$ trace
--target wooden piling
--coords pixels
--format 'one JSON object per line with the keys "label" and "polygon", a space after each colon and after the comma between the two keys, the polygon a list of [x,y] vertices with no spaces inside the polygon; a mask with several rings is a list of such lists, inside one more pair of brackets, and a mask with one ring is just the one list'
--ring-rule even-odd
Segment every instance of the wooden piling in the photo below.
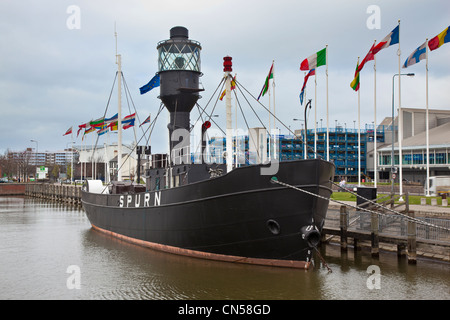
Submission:
{"label": "wooden piling", "polygon": [[397,245],[397,256],[400,257],[405,256],[406,254],[406,248],[405,244],[400,243],[398,244]]}
{"label": "wooden piling", "polygon": [[340,207],[340,237],[341,251],[347,252],[347,234],[348,220],[348,216],[347,207],[344,205]]}
{"label": "wooden piling", "polygon": [[379,257],[379,235],[378,237],[379,229],[379,218],[378,214],[372,212],[371,215],[371,251],[372,257]]}
{"label": "wooden piling", "polygon": [[81,188],[77,186],[67,185],[60,185],[40,183],[31,184],[31,183],[26,185],[25,194],[28,196],[46,200],[54,201],[60,203],[77,206],[81,206]]}
{"label": "wooden piling", "polygon": [[[407,237],[407,245],[408,263],[411,264],[416,264],[417,258],[417,253],[416,248],[417,250],[416,241],[416,223],[411,221],[408,221],[408,225],[407,230],[408,228]],[[414,218],[416,214],[412,211],[408,210],[408,216]]]}

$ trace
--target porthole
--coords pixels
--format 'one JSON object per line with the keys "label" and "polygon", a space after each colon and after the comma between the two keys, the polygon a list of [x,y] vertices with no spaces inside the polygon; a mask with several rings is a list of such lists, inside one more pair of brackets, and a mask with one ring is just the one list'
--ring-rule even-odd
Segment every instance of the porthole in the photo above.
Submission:
{"label": "porthole", "polygon": [[277,235],[280,233],[280,226],[277,221],[273,220],[274,219],[269,219],[266,224],[269,230],[272,234]]}

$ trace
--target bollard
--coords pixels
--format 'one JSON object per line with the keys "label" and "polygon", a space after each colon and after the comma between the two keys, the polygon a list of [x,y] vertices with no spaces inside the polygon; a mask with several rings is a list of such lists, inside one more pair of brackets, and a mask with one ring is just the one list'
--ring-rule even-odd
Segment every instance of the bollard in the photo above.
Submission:
{"label": "bollard", "polygon": [[435,198],[431,198],[431,205],[433,206],[437,206],[437,199]]}
{"label": "bollard", "polygon": [[426,198],[421,198],[421,205],[426,205]]}
{"label": "bollard", "polygon": [[448,206],[448,200],[446,199],[442,199],[442,206]]}

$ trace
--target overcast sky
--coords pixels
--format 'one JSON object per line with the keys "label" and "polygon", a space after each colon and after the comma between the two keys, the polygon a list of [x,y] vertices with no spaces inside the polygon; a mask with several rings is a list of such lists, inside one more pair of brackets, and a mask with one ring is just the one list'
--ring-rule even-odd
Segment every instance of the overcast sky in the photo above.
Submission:
{"label": "overcast sky", "polygon": [[[435,36],[450,25],[450,2],[446,0],[418,1],[414,0],[378,1],[345,0],[313,1],[285,0],[173,0],[155,1],[133,0],[86,1],[80,0],[1,0],[0,5],[0,154],[7,149],[18,151],[37,145],[32,140],[38,141],[39,151],[53,151],[65,149],[72,139],[63,135],[72,125],[75,138],[78,125],[103,116],[116,72],[114,26],[116,22],[118,37],[118,51],[122,56],[122,70],[141,122],[151,113],[155,116],[160,104],[158,88],[141,96],[138,88],[147,83],[157,71],[157,42],[168,39],[170,27],[181,25],[189,29],[189,38],[201,42],[202,84],[205,89],[199,104],[204,107],[223,76],[223,56],[233,56],[233,74],[237,73],[238,81],[255,96],[259,94],[271,64],[275,60],[276,114],[292,129],[299,128],[301,123],[292,119],[303,119],[303,109],[298,98],[305,72],[299,70],[301,61],[328,45],[329,121],[333,128],[335,123],[352,129],[358,118],[357,94],[350,87],[358,56],[364,57],[375,40],[380,41],[400,23],[401,63],[428,38]],[[450,110],[450,43],[429,53],[429,107]],[[392,76],[398,72],[398,44],[377,53],[377,122],[391,115],[392,101]],[[425,108],[425,60],[401,72],[415,72],[415,77],[402,77],[401,94],[402,107]],[[365,66],[361,74],[361,127],[374,121],[374,74],[372,61]],[[317,69],[317,118],[326,121],[325,65]],[[165,110],[158,121],[159,129],[152,137],[155,152],[165,152],[167,114]],[[225,102],[216,107],[217,121],[223,125],[225,118]],[[106,116],[111,116],[117,112],[117,95],[115,91]],[[305,99],[314,98],[314,82],[309,80]],[[131,129],[124,132],[124,140],[129,143],[134,137]],[[128,104],[123,94],[123,115],[128,114]],[[308,117],[309,128],[314,124],[314,109]],[[398,105],[398,79],[395,85],[395,105]],[[92,143],[95,132],[87,136],[88,143]],[[190,121],[197,119],[198,113],[194,110]],[[380,12],[369,10],[375,4]],[[266,95],[260,101],[269,104]],[[101,137],[98,143],[103,143],[107,138]],[[287,133],[283,126],[279,126],[282,133]],[[113,134],[110,141],[118,139]]]}

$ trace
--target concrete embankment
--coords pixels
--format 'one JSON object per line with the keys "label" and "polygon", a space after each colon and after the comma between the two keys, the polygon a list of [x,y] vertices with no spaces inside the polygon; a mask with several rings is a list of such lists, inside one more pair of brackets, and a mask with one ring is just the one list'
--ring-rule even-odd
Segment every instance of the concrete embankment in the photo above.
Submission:
{"label": "concrete embankment", "polygon": [[37,198],[50,200],[73,205],[81,205],[81,186],[41,183],[0,183],[0,196],[17,196],[24,195]]}
{"label": "concrete embankment", "polygon": [[22,195],[25,195],[26,185],[28,184],[22,183],[0,183],[0,196]]}

